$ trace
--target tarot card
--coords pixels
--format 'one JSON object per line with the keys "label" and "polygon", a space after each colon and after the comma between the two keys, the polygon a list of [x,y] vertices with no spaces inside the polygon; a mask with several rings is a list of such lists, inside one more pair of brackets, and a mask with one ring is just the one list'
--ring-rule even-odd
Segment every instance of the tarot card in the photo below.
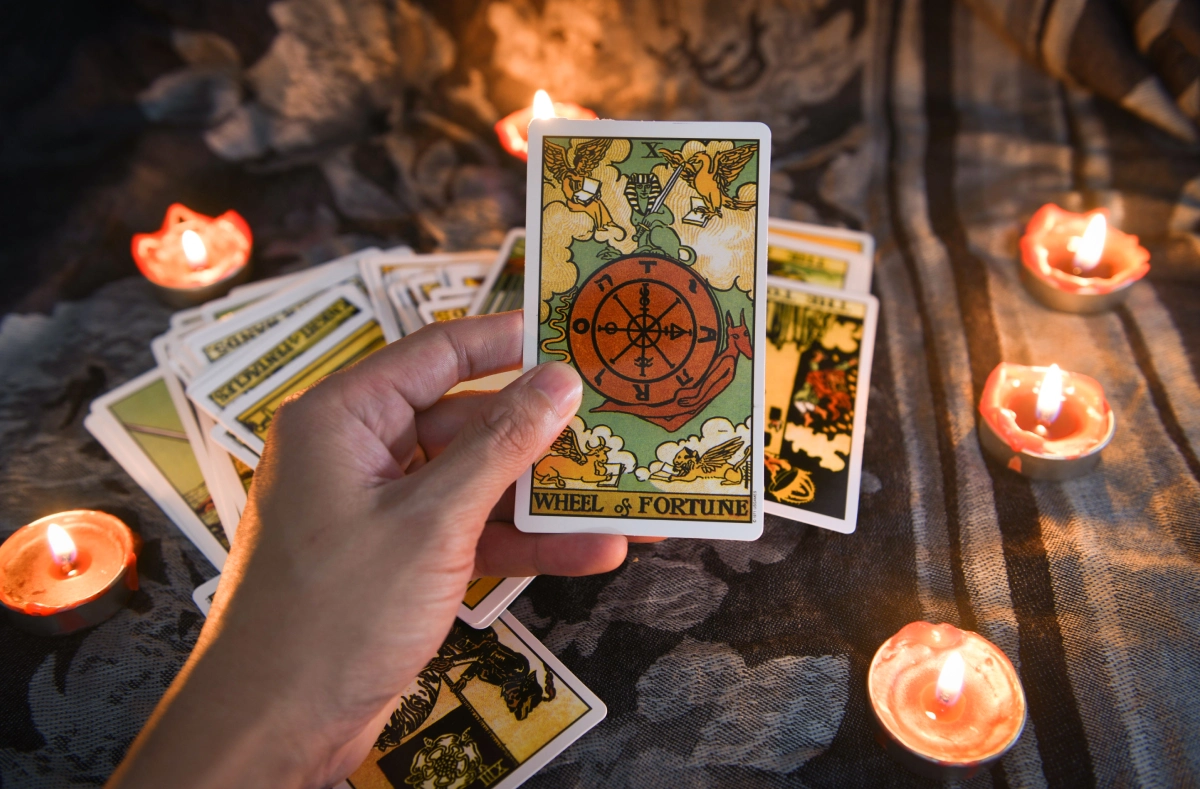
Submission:
{"label": "tarot card", "polygon": [[152,353],[162,373],[163,379],[176,410],[182,426],[205,479],[209,480],[208,446],[198,422],[194,407],[186,397],[179,378],[174,374],[170,366],[167,350],[168,335],[161,335],[151,341]]}
{"label": "tarot card", "polygon": [[435,291],[450,284],[444,271],[438,268],[430,268],[414,272],[401,278],[401,281],[412,299],[418,306],[431,300]]}
{"label": "tarot card", "polygon": [[574,122],[556,119],[531,123],[528,179],[524,367],[557,359],[573,365],[584,380],[583,401],[576,418],[517,484],[515,522],[521,530],[539,532],[600,532],[722,539],[757,539],[763,526],[763,483],[756,471],[762,455],[765,315],[768,190],[770,131],[761,123]]}
{"label": "tarot card", "polygon": [[482,284],[484,278],[487,274],[490,266],[490,261],[470,261],[472,262],[447,265],[443,270],[449,283],[448,287],[452,289],[468,289],[472,292]]}
{"label": "tarot card", "polygon": [[408,789],[412,787],[515,789],[606,716],[605,705],[507,612],[486,629],[475,630],[457,621],[437,655],[410,685],[366,760],[340,787],[351,789]]}
{"label": "tarot card", "polygon": [[869,293],[872,273],[872,260],[863,254],[835,247],[829,247],[798,239],[771,233],[768,239],[768,271],[770,276],[775,276],[824,287],[858,293]]}
{"label": "tarot card", "polygon": [[469,311],[469,315],[482,315],[498,313],[521,308],[524,296],[525,264],[525,229],[512,229],[507,235],[496,258],[477,292]]}
{"label": "tarot card", "polygon": [[84,425],[218,570],[222,567],[230,544],[216,511],[201,468],[170,394],[163,371],[155,368],[95,400]]}
{"label": "tarot card", "polygon": [[845,533],[855,531],[858,510],[863,444],[878,307],[877,299],[868,294],[851,294],[771,277],[768,288],[765,357],[767,363],[765,476],[767,513]]}
{"label": "tarot card", "polygon": [[818,244],[822,246],[864,254],[869,261],[873,261],[875,242],[871,235],[864,232],[772,217],[769,221],[769,233]]}
{"label": "tarot card", "polygon": [[327,264],[312,272],[301,281],[277,293],[240,308],[221,319],[187,335],[182,344],[194,367],[193,377],[231,353],[252,342],[289,317],[326,291],[344,284],[356,285],[366,296],[366,287],[361,278],[357,261],[351,260]]}
{"label": "tarot card", "polygon": [[219,447],[248,467],[253,471],[260,460],[260,456],[243,443],[219,423],[213,422],[208,433],[209,438]]}
{"label": "tarot card", "polygon": [[426,325],[433,323],[466,317],[472,298],[470,294],[438,298],[418,305],[418,312]]}
{"label": "tarot card", "polygon": [[514,578],[485,577],[476,579],[470,583],[459,609],[458,618],[473,628],[483,628],[490,625],[532,581],[534,577]]}
{"label": "tarot card", "polygon": [[193,599],[194,603],[204,616],[208,616],[221,576],[218,575],[196,587],[193,593]]}
{"label": "tarot card", "polygon": [[254,343],[228,355],[210,367],[188,387],[188,398],[257,454],[261,454],[272,417],[284,399],[311,386],[329,374],[366,356],[384,345],[384,338],[366,296],[358,286],[342,285],[319,296],[262,336]]}
{"label": "tarot card", "polygon": [[416,309],[416,303],[407,295],[400,297],[392,288],[399,280],[412,274],[430,272],[440,268],[466,264],[476,265],[489,262],[495,253],[489,250],[419,255],[409,253],[397,254],[391,251],[362,262],[361,267],[379,321],[389,343],[419,328],[422,324]]}

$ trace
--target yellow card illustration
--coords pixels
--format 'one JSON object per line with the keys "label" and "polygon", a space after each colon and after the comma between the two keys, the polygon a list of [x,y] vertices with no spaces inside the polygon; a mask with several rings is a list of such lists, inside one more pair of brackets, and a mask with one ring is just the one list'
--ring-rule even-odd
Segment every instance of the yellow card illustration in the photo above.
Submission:
{"label": "yellow card illustration", "polygon": [[344,783],[352,789],[513,789],[605,717],[606,709],[601,701],[575,677],[510,614],[503,614],[492,626],[478,631],[457,622],[439,652],[409,687],[376,742],[370,756]]}

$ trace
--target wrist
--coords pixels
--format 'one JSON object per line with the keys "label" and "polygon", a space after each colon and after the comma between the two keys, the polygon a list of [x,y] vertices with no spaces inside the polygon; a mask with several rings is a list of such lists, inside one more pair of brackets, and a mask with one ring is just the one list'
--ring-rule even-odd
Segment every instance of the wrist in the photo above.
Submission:
{"label": "wrist", "polygon": [[164,697],[109,785],[113,789],[171,786],[187,789],[248,786],[317,787],[321,780],[320,752],[300,737],[295,724],[300,717],[289,706],[291,695],[281,687],[280,678],[265,677],[250,660],[242,659],[218,637],[198,647]]}

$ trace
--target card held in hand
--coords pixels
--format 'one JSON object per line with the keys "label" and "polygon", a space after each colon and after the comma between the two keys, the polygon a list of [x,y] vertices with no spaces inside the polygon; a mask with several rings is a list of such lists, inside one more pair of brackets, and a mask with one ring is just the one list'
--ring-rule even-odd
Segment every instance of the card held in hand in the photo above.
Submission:
{"label": "card held in hand", "polygon": [[605,705],[510,614],[504,613],[489,627],[478,631],[456,622],[438,654],[407,688],[367,759],[338,789],[438,789],[442,787],[464,789],[515,789],[606,716]]}
{"label": "card held in hand", "polygon": [[770,132],[763,124],[576,121],[552,119],[531,124],[527,218],[524,367],[556,360],[574,365],[585,383],[580,411],[551,447],[518,482],[515,521],[520,529],[533,532],[591,532],[725,539],[757,539],[763,524],[761,461],[763,446],[762,399]]}
{"label": "card held in hand", "polygon": [[771,277],[768,289],[765,354],[767,364],[765,469],[766,512],[848,534],[856,529],[866,415],[878,306],[876,299],[868,294],[852,294]]}

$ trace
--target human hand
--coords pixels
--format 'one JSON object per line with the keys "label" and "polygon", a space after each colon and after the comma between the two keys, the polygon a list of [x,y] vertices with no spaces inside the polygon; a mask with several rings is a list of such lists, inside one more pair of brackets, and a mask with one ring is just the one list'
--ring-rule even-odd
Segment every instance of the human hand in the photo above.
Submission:
{"label": "human hand", "polygon": [[435,653],[447,634],[469,581],[477,576],[579,575],[610,571],[624,560],[628,539],[610,534],[521,534],[512,524],[512,484],[545,450],[577,412],[582,384],[574,369],[559,363],[541,365],[498,393],[443,394],[460,381],[520,366],[522,333],[519,312],[432,325],[327,379],[278,410],[214,604],[193,654],[113,780],[113,786],[328,786],[360,765],[403,690]]}

